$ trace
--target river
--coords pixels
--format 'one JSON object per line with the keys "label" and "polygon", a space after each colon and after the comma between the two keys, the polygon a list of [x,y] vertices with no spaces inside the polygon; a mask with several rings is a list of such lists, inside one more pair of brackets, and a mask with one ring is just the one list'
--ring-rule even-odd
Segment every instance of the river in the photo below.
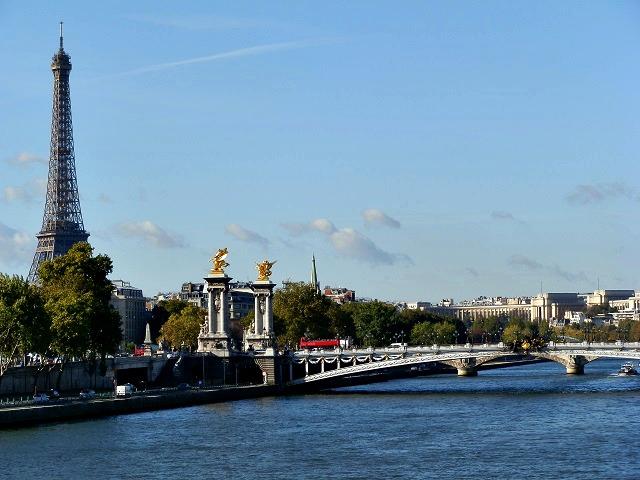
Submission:
{"label": "river", "polygon": [[145,413],[0,432],[0,478],[91,478],[100,479],[133,478],[326,479],[404,479],[640,479],[639,441],[640,423],[640,377],[611,377],[622,362],[603,359],[588,365],[584,376],[565,376],[563,366],[547,363],[480,372],[479,377],[463,378],[445,375],[399,380],[314,395],[268,398]]}

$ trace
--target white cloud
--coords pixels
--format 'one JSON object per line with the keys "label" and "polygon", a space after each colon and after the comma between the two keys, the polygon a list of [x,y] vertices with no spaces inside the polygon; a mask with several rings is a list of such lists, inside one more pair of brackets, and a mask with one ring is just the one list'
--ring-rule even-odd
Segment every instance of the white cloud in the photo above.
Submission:
{"label": "white cloud", "polygon": [[186,247],[181,237],[175,234],[171,234],[156,224],[148,220],[138,222],[128,222],[120,224],[116,228],[117,233],[125,237],[135,237],[139,238],[155,247],[162,248],[179,248]]}
{"label": "white cloud", "polygon": [[389,216],[380,210],[375,208],[371,208],[361,212],[366,225],[380,225],[388,227],[397,229],[401,227],[401,225],[399,221]]}
{"label": "white cloud", "polygon": [[377,246],[374,241],[356,230],[352,228],[338,228],[329,220],[325,218],[320,218],[314,220],[307,224],[303,223],[286,223],[280,225],[293,236],[299,236],[303,234],[315,232],[321,233],[329,242],[334,249],[338,254],[371,264],[385,264],[389,265],[402,262],[412,264],[413,262],[407,255],[390,253]]}
{"label": "white cloud", "polygon": [[336,228],[332,222],[324,218],[313,220],[310,224],[310,228],[319,232],[327,234],[331,234],[336,232]]}
{"label": "white cloud", "polygon": [[34,164],[44,164],[48,161],[45,158],[37,155],[26,152],[22,152],[5,160],[6,162],[13,165],[24,166],[28,166]]}
{"label": "white cloud", "polygon": [[351,228],[343,228],[333,232],[329,235],[330,241],[337,252],[343,255],[367,262],[373,264],[385,264],[390,265],[395,263],[398,259],[396,256],[379,248],[372,240]]}
{"label": "white cloud", "polygon": [[44,179],[36,178],[21,186],[7,186],[2,189],[2,199],[4,202],[11,203],[15,202],[30,203],[36,200],[44,199],[47,181]]}
{"label": "white cloud", "polygon": [[257,233],[247,229],[237,224],[230,224],[225,227],[225,231],[237,239],[246,242],[251,243],[255,243],[265,247],[269,245],[269,240]]}
{"label": "white cloud", "polygon": [[34,238],[23,232],[20,232],[0,222],[0,263],[10,266],[15,266],[27,263],[31,259],[34,252],[35,242]]}

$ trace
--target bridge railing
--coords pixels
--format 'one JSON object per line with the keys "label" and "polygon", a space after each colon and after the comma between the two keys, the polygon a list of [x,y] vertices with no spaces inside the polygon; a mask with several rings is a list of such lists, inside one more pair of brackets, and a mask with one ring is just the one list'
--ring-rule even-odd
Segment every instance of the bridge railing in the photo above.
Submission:
{"label": "bridge railing", "polygon": [[378,347],[356,348],[347,349],[343,348],[327,349],[307,349],[295,351],[290,353],[296,356],[305,356],[309,355],[313,356],[340,355],[361,355],[384,354],[394,355],[401,354],[414,354],[418,353],[427,354],[438,354],[444,352],[448,353],[461,352],[484,351],[508,351],[510,348],[501,342],[496,344],[477,344],[443,345],[421,346],[393,347]]}
{"label": "bridge railing", "polygon": [[640,342],[626,342],[622,341],[610,342],[590,342],[584,341],[582,342],[571,342],[569,343],[549,342],[547,349],[552,350],[574,350],[578,349],[583,350],[597,349],[604,350],[610,349],[611,350],[640,349]]}

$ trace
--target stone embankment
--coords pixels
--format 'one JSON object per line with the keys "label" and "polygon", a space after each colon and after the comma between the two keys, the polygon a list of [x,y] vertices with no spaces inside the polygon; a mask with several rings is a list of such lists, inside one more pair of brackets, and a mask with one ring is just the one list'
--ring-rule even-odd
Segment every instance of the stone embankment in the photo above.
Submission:
{"label": "stone embankment", "polygon": [[66,402],[0,409],[0,428],[9,428],[63,421],[68,421],[102,417],[107,416],[173,408],[276,395],[279,391],[278,386],[260,385],[258,386],[234,387],[200,390],[176,391],[141,394],[125,398],[116,398]]}

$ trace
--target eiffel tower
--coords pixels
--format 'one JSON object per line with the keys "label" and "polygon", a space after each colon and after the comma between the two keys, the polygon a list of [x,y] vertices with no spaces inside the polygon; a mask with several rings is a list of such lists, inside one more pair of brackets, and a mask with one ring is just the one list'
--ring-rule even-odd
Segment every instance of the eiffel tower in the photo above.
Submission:
{"label": "eiffel tower", "polygon": [[89,235],[84,228],[78,193],[75,164],[69,82],[69,77],[72,67],[69,56],[63,49],[63,23],[60,21],[60,42],[59,49],[53,57],[51,67],[54,78],[50,154],[46,200],[41,231],[36,235],[38,243],[28,278],[29,282],[37,282],[39,266],[45,261],[64,254],[70,249],[73,244],[87,240]]}

